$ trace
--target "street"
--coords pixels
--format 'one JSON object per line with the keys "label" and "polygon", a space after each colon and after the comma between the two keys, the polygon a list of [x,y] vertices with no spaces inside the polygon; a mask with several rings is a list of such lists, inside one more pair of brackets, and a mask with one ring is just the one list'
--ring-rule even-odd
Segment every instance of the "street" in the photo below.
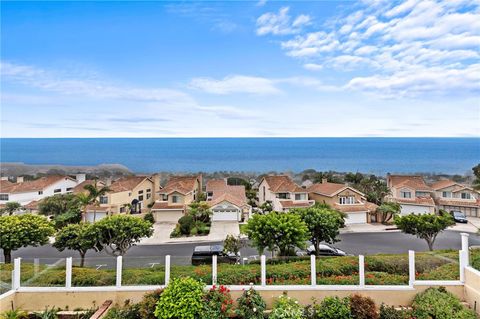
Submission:
{"label": "street", "polygon": [[[349,233],[340,235],[341,241],[333,245],[353,255],[362,254],[366,255],[380,253],[404,253],[409,250],[422,251],[428,250],[425,241],[412,236],[397,232],[383,233]],[[165,255],[172,255],[172,265],[179,264],[189,264],[192,253],[195,246],[207,244],[187,243],[183,244],[149,245],[133,246],[124,257],[124,267],[144,267],[159,264],[163,264]],[[32,262],[34,258],[40,258],[40,264],[54,264],[61,258],[73,256],[75,265],[78,261],[78,253],[74,251],[68,251],[60,252],[50,245],[39,247],[26,247],[13,252],[12,257],[22,257],[25,262]],[[445,231],[439,235],[435,244],[435,249],[461,249],[460,233],[455,231]],[[102,252],[88,251],[86,264],[104,267],[111,267],[115,263],[114,258]],[[241,253],[243,257],[251,257],[259,254],[256,249],[249,247],[242,249]],[[480,245],[480,237],[475,234],[470,234],[470,245]],[[0,260],[3,261],[3,251]]]}

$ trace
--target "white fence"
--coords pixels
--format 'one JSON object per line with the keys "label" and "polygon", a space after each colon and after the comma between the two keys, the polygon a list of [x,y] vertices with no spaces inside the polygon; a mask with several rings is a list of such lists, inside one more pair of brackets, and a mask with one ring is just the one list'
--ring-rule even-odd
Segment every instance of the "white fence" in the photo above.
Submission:
{"label": "white fence", "polygon": [[[316,256],[312,255],[310,260],[311,268],[311,280],[310,285],[267,285],[266,275],[267,269],[266,256],[262,255],[260,260],[261,270],[261,280],[260,285],[253,285],[254,288],[260,290],[318,290],[376,290],[394,290],[413,289],[414,286],[431,285],[463,285],[465,281],[465,269],[469,264],[469,251],[468,234],[462,232],[461,236],[462,248],[459,252],[459,271],[460,275],[459,280],[438,280],[432,281],[420,280],[416,280],[415,259],[415,252],[410,250],[408,254],[409,258],[409,276],[408,285],[396,285],[392,286],[380,285],[365,285],[365,259],[363,255],[358,256],[359,270],[358,268],[359,280],[357,285],[317,285],[316,266]],[[76,287],[72,286],[72,257],[66,258],[65,267],[65,287],[25,287],[21,286],[21,258],[14,258],[14,268],[12,271],[12,290],[5,294],[11,293],[11,291],[27,291],[31,292],[40,291],[57,291],[61,290],[70,291],[101,290],[137,291],[151,288],[154,289],[164,287],[169,284],[171,275],[171,258],[169,254],[165,258],[165,285],[145,286],[123,286],[122,281],[123,259],[120,255],[116,260],[116,282],[115,286],[105,287]],[[212,265],[212,285],[217,284],[217,256],[213,256]],[[230,290],[239,290],[251,287],[242,285],[229,285]]]}

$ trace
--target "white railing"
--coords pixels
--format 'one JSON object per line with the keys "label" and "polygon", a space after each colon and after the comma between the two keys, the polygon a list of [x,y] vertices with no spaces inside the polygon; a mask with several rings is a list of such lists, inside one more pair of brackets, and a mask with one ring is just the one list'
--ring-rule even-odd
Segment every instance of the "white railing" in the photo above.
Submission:
{"label": "white railing", "polygon": [[[261,280],[260,285],[253,285],[254,289],[265,290],[332,290],[396,290],[413,289],[414,286],[431,285],[463,285],[465,280],[465,268],[469,266],[468,234],[462,232],[462,248],[459,252],[459,264],[460,280],[438,280],[432,281],[420,280],[416,280],[415,263],[415,252],[411,250],[408,252],[409,264],[409,276],[408,285],[397,285],[393,286],[383,285],[365,285],[365,258],[362,254],[358,256],[359,270],[359,280],[357,285],[317,285],[316,280],[316,256],[312,255],[310,259],[311,269],[311,281],[310,285],[267,285],[266,275],[267,269],[266,256],[262,254],[260,259],[261,273]],[[134,291],[159,288],[164,287],[170,283],[171,265],[171,258],[169,254],[165,258],[165,274],[164,285],[139,286],[122,286],[122,280],[123,260],[121,256],[116,258],[116,282],[115,286],[105,287],[72,287],[72,257],[66,258],[66,274],[65,287],[22,287],[20,275],[21,273],[21,258],[14,258],[14,268],[12,272],[12,290],[17,291],[53,291],[64,290],[69,291],[76,290],[80,291],[91,290],[111,290]],[[217,284],[217,259],[215,255],[212,260],[212,285]],[[249,287],[252,285],[228,285],[231,290],[241,290]]]}

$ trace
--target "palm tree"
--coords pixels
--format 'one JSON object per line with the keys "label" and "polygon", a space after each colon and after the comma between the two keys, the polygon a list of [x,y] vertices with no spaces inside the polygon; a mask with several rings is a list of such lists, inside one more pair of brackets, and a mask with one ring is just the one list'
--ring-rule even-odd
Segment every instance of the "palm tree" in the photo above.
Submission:
{"label": "palm tree", "polygon": [[[87,204],[88,205],[92,205],[96,206],[99,205],[99,198],[104,195],[111,191],[107,186],[102,186],[104,187],[99,188],[97,181],[97,179],[95,179],[93,184],[88,184],[84,186],[84,189],[88,191],[88,196],[89,200]],[[94,208],[94,222],[96,219],[96,211]]]}

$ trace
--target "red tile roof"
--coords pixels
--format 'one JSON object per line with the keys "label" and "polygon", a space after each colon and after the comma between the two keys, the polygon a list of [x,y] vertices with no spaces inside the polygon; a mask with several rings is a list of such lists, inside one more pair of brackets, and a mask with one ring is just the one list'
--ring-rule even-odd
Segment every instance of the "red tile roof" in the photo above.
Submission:
{"label": "red tile roof", "polygon": [[345,213],[354,212],[374,212],[377,208],[378,206],[373,203],[367,202],[363,203],[350,205],[342,205],[338,203],[334,203],[333,208],[337,210]]}
{"label": "red tile roof", "polygon": [[280,200],[279,202],[283,208],[301,208],[310,207],[314,205],[316,203],[313,201],[298,201],[284,200]]}
{"label": "red tile roof", "polygon": [[275,193],[290,192],[306,192],[306,190],[297,185],[289,176],[283,175],[277,175],[275,176],[265,176],[264,178],[267,183],[269,186],[271,191]]}
{"label": "red tile roof", "polygon": [[213,194],[212,198],[208,202],[211,207],[216,205],[224,201],[229,202],[239,207],[242,207],[248,205],[247,199],[245,191],[245,186],[241,185],[237,185],[233,186],[227,184],[226,180],[221,179],[208,180],[206,188],[207,193],[212,192]]}
{"label": "red tile roof", "polygon": [[437,190],[439,190],[448,187],[456,185],[457,183],[451,180],[441,180],[436,182],[435,182],[432,184],[431,185],[432,189]]}
{"label": "red tile roof", "polygon": [[161,194],[169,194],[173,192],[177,192],[185,195],[193,191],[196,187],[197,180],[201,181],[201,176],[175,176],[170,178],[166,185],[158,192]]}
{"label": "red tile roof", "polygon": [[9,184],[4,181],[0,184],[1,192],[6,193],[20,193],[27,192],[38,191],[42,190],[47,187],[62,180],[70,179],[70,180],[74,181],[76,180],[68,176],[56,175],[51,175],[49,176],[42,177],[36,180],[22,182],[20,183],[11,183]]}
{"label": "red tile roof", "polygon": [[422,176],[414,175],[390,175],[386,178],[389,180],[389,186],[392,187],[399,188],[404,186],[407,187],[411,188],[415,190],[424,190],[431,191],[432,189],[431,187],[426,184]]}
{"label": "red tile roof", "polygon": [[[95,180],[86,180],[84,181],[73,188],[73,192],[76,193],[81,193],[87,191],[83,188],[87,185],[93,185],[95,184]],[[97,180],[97,187],[103,187],[106,185],[105,182],[101,181],[102,180]]]}
{"label": "red tile roof", "polygon": [[130,191],[132,190],[146,179],[149,177],[145,176],[126,176],[128,177],[123,177],[115,181],[109,186],[108,187],[111,191],[113,193],[126,191]]}
{"label": "red tile roof", "polygon": [[433,198],[429,197],[418,197],[410,199],[408,198],[396,198],[393,200],[401,204],[407,204],[425,206],[435,206],[435,202],[434,202]]}
{"label": "red tile roof", "polygon": [[476,200],[463,200],[457,199],[459,200],[451,199],[444,199],[440,198],[436,200],[438,205],[451,206],[470,207],[480,207],[480,199]]}

